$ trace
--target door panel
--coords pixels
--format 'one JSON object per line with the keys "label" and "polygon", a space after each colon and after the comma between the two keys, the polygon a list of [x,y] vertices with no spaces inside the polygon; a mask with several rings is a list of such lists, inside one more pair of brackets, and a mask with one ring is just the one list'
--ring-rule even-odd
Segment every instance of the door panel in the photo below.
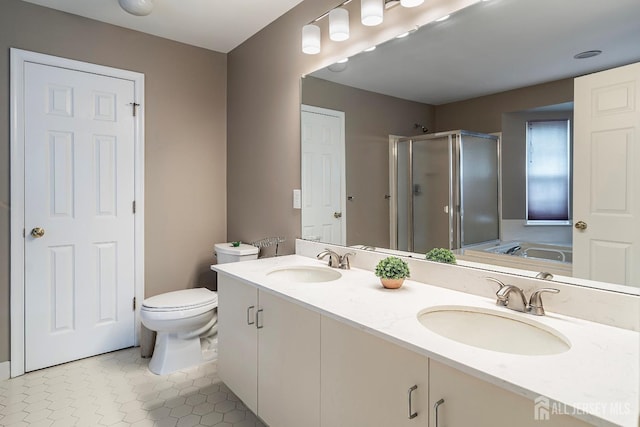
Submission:
{"label": "door panel", "polygon": [[574,222],[583,221],[587,227],[583,229],[574,228],[573,236],[574,252],[573,262],[574,276],[600,281],[631,285],[640,285],[640,221],[640,174],[637,167],[640,160],[640,63],[638,63],[585,76],[575,79],[574,204]]}
{"label": "door panel", "polygon": [[[134,120],[129,102],[134,101],[134,85],[132,81],[33,63],[25,63],[25,74],[25,367],[28,371],[134,345],[135,338],[133,300],[134,292],[134,215],[132,209],[134,197]],[[40,238],[29,234],[34,227],[44,228],[44,234]]]}
{"label": "door panel", "polygon": [[243,402],[254,413],[258,413],[258,397],[257,392],[258,370],[258,344],[257,339],[258,330],[255,323],[258,303],[258,289],[221,273],[218,277],[218,294],[219,298],[218,317],[218,371],[221,379]]}
{"label": "door panel", "polygon": [[259,292],[259,307],[264,310],[258,335],[258,416],[269,425],[281,427],[300,427],[302,419],[305,427],[319,427],[320,423],[320,315],[294,303],[288,302],[267,292]]}
{"label": "door panel", "polygon": [[[362,330],[322,315],[321,320],[321,344],[320,348],[321,378],[321,426],[326,427],[415,427],[428,425],[429,399],[428,359],[424,356],[391,343]],[[418,414],[409,419],[409,399],[411,399],[411,411]]]}
{"label": "door panel", "polygon": [[[438,421],[439,427],[456,427],[479,426],[502,427],[589,427],[587,423],[567,415],[561,414],[549,414],[549,400],[544,396],[540,396],[534,401],[526,398],[442,364],[430,359],[429,364],[430,398],[429,407],[433,408],[440,399],[444,400],[438,407]],[[431,426],[436,427],[435,418],[435,409],[431,416]]]}
{"label": "door panel", "polygon": [[344,161],[344,133],[342,127],[342,120],[336,116],[306,111],[302,111],[302,160],[302,238],[320,241],[327,243],[346,244],[346,238],[343,231],[346,212],[343,211]]}

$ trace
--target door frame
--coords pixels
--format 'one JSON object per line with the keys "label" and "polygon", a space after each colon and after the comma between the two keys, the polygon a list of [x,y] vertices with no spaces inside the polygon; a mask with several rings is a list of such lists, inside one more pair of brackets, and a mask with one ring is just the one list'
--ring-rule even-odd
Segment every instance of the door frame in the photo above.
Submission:
{"label": "door frame", "polygon": [[[302,142],[302,113],[305,112],[319,114],[338,118],[340,120],[341,134],[339,140],[341,148],[340,168],[341,180],[341,195],[340,199],[341,203],[342,220],[341,225],[341,232],[342,236],[341,241],[341,245],[346,245],[347,237],[347,211],[346,176],[346,142],[345,113],[346,112],[303,104],[301,106],[301,144]],[[300,227],[302,231],[302,215],[304,215],[304,208],[301,211],[301,220]],[[302,179],[302,168],[301,170],[301,181]],[[301,169],[303,164],[301,159]],[[301,157],[302,155],[302,146],[301,148]]]}
{"label": "door frame", "polygon": [[[129,80],[134,83],[134,102],[139,104],[138,117],[134,124],[134,196],[135,200],[134,231],[134,297],[141,302],[144,298],[144,74],[136,72],[108,67],[19,49],[10,48],[10,204],[10,318],[11,322],[10,335],[11,350],[10,371],[11,378],[25,373],[25,235],[25,195],[24,104],[24,71],[26,63],[34,63]],[[140,324],[139,310],[137,307],[134,314],[134,346],[139,344]]]}

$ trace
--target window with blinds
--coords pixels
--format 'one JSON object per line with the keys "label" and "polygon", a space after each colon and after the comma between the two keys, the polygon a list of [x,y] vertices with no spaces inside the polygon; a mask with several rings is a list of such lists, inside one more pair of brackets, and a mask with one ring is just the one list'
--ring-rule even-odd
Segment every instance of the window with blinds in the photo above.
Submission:
{"label": "window with blinds", "polygon": [[527,224],[535,225],[570,224],[570,216],[571,197],[570,188],[570,177],[571,169],[569,120],[559,120],[527,121],[527,139],[526,216]]}

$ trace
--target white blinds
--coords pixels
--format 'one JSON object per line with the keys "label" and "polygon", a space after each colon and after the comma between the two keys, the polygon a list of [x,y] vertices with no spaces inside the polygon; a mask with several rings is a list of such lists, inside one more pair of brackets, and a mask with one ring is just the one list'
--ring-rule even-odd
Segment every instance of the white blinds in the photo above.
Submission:
{"label": "white blinds", "polygon": [[533,223],[538,221],[551,222],[569,222],[570,208],[570,161],[569,120],[553,120],[551,121],[527,121],[527,223]]}

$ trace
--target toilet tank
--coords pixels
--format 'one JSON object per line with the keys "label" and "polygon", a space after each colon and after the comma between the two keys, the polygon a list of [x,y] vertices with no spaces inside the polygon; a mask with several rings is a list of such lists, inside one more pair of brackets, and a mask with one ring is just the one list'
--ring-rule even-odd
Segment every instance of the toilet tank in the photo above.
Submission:
{"label": "toilet tank", "polygon": [[219,243],[215,245],[215,252],[217,259],[217,263],[220,264],[242,261],[255,260],[258,256],[259,248],[246,244],[241,244],[237,247],[233,247],[231,243]]}

